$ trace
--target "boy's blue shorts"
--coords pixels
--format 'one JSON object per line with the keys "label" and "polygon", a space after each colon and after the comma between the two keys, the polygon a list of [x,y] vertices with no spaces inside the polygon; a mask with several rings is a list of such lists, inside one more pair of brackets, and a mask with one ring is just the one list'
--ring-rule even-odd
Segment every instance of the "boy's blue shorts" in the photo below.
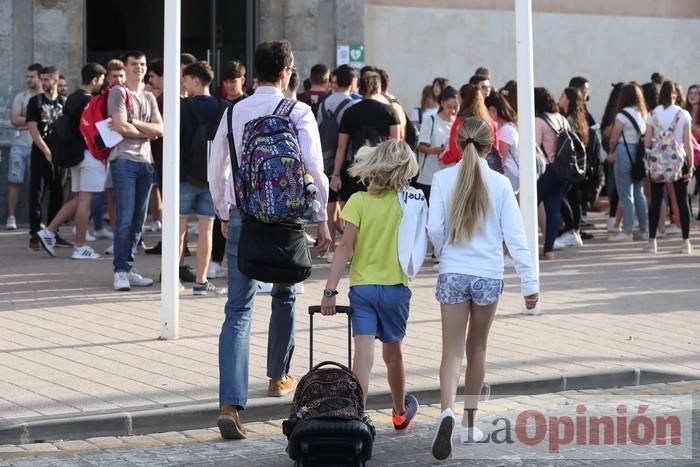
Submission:
{"label": "boy's blue shorts", "polygon": [[352,310],[353,336],[366,335],[374,336],[384,343],[397,343],[405,336],[407,322],[409,314],[409,305],[412,294],[410,289],[402,284],[389,286],[383,285],[362,285],[350,287],[349,299]]}

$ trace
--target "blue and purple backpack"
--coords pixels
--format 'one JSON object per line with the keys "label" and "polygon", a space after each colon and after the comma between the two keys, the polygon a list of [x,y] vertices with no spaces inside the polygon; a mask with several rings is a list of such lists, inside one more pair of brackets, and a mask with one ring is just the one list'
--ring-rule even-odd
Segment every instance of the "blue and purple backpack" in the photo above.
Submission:
{"label": "blue and purple backpack", "polygon": [[284,98],[279,104],[273,113],[252,120],[246,123],[244,130],[242,144],[241,164],[237,174],[235,186],[241,209],[244,213],[264,223],[275,223],[295,220],[302,217],[309,207],[314,196],[305,189],[304,180],[305,171],[302,154],[295,127],[289,116],[297,101]]}

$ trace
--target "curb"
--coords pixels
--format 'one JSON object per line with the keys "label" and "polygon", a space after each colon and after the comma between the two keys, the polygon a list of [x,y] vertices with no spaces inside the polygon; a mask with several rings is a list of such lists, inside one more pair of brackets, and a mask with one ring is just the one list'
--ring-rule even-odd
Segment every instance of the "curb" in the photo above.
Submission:
{"label": "curb", "polygon": [[[0,444],[23,444],[46,441],[82,439],[107,436],[124,436],[206,428],[213,426],[219,411],[218,402],[203,402],[179,406],[138,409],[131,411],[89,413],[74,416],[38,417],[0,422]],[[616,370],[507,381],[486,382],[482,391],[483,400],[496,399],[519,395],[533,395],[585,389],[602,389],[660,383],[698,380],[697,376],[633,369]],[[291,397],[281,398],[261,398],[251,400],[245,410],[245,423],[287,418]],[[425,405],[440,402],[439,387],[427,387],[415,387],[410,391]],[[367,403],[367,409],[383,409],[392,404],[390,391],[371,393]],[[463,392],[461,384],[457,392]]]}

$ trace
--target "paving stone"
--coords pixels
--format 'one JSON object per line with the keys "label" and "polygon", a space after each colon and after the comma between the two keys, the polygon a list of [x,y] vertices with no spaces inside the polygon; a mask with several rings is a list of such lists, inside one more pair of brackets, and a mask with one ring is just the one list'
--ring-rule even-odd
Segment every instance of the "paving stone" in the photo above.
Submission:
{"label": "paving stone", "polygon": [[87,441],[79,440],[72,440],[70,441],[62,441],[53,443],[59,450],[69,452],[89,451],[93,451],[99,449],[96,445]]}
{"label": "paving stone", "polygon": [[101,449],[108,449],[122,447],[126,444],[124,442],[121,438],[113,437],[95,437],[86,439],[86,441],[96,446]]}
{"label": "paving stone", "polygon": [[131,436],[119,437],[127,446],[125,447],[134,447],[136,448],[162,446],[164,443],[157,439],[147,435],[137,435],[135,436]]}
{"label": "paving stone", "polygon": [[258,422],[254,423],[249,423],[244,425],[249,434],[259,436],[272,436],[280,434],[280,427],[269,423]]}
{"label": "paving stone", "polygon": [[195,430],[191,430],[183,431],[182,434],[187,437],[193,439],[197,441],[206,441],[218,439],[222,439],[220,433],[211,429],[199,429]]}
{"label": "paving stone", "polygon": [[50,443],[33,443],[31,444],[22,444],[18,446],[31,453],[38,453],[47,452],[58,451],[57,447]]}

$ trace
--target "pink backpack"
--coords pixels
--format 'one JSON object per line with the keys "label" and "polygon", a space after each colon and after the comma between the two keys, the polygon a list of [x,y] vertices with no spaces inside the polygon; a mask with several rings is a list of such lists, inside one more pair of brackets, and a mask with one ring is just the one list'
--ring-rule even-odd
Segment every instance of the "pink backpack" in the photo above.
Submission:
{"label": "pink backpack", "polygon": [[656,114],[652,112],[652,124],[655,131],[655,141],[649,153],[649,168],[651,180],[657,183],[662,183],[675,182],[680,178],[686,155],[685,150],[681,142],[677,141],[674,137],[674,131],[680,120],[682,111],[680,109],[676,114],[669,128],[664,130],[662,129]]}

